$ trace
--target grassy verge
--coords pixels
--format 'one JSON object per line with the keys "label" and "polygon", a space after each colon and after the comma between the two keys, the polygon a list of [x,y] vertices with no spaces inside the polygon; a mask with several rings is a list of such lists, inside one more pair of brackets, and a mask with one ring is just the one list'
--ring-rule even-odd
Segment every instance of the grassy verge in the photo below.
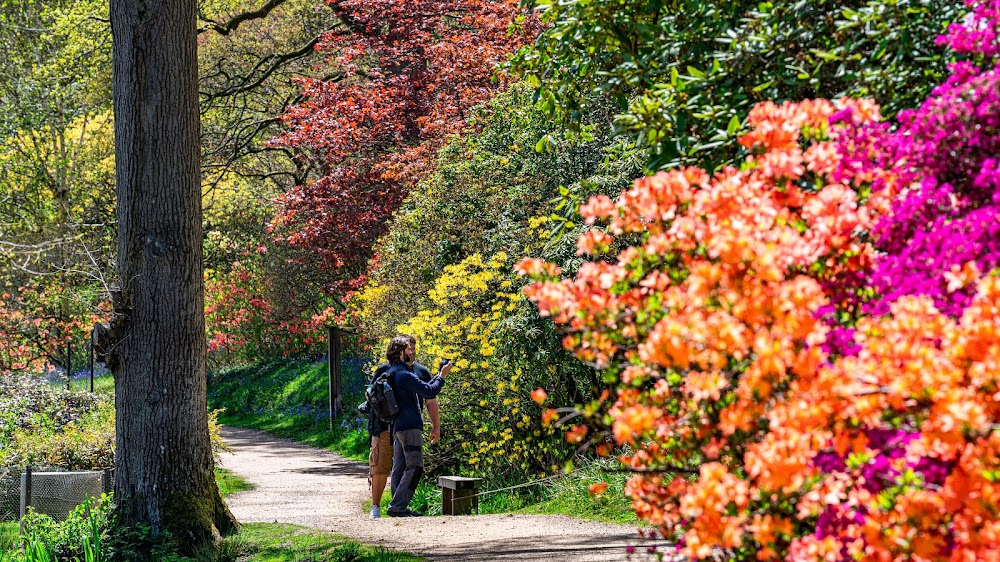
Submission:
{"label": "grassy verge", "polygon": [[255,486],[238,475],[229,470],[225,469],[215,468],[215,475],[216,481],[222,496],[225,497],[235,493],[254,489]]}
{"label": "grassy verge", "polygon": [[[645,525],[638,520],[624,491],[627,474],[608,471],[616,467],[616,463],[606,460],[585,461],[574,473],[537,485],[506,491],[490,493],[488,483],[479,503],[479,514],[512,513],[563,515],[600,522],[635,525]],[[430,515],[441,515],[442,492],[433,480],[422,480],[410,504],[411,509]],[[590,493],[590,485],[602,482],[608,485],[604,492],[593,497]],[[388,508],[389,494],[383,497],[382,506]]]}
{"label": "grassy verge", "polygon": [[[96,376],[94,380],[94,392],[110,394],[114,393],[114,377],[110,374],[105,374],[100,376]],[[89,377],[85,378],[72,380],[70,384],[70,389],[77,392],[90,391],[90,382]],[[55,386],[65,388],[65,386],[56,382]]]}
{"label": "grassy verge", "polygon": [[[213,560],[225,562],[325,562],[329,561],[352,562],[421,562],[423,558],[407,553],[391,551],[382,547],[368,546],[346,538],[317,530],[286,524],[249,523],[242,524],[238,533],[225,539],[221,551]],[[12,553],[20,548],[17,523],[13,522],[0,523],[0,556]],[[175,556],[170,560],[198,562],[198,560]]]}
{"label": "grassy verge", "polygon": [[326,361],[300,360],[264,362],[249,366],[226,369],[210,374],[208,384],[209,408],[225,410],[218,416],[221,424],[266,430],[280,437],[293,439],[312,446],[333,450],[355,460],[367,460],[369,441],[363,421],[352,408],[361,401],[361,394],[365,379],[359,363],[345,362],[342,376],[345,412],[334,419],[332,430],[328,413],[328,382]]}
{"label": "grassy verge", "polygon": [[[631,501],[625,496],[624,487],[629,475],[619,472],[609,472],[620,466],[617,462],[607,459],[599,459],[585,462],[572,474],[545,483],[540,491],[544,498],[541,502],[521,507],[518,511],[526,513],[559,514],[608,523],[640,525],[640,523],[631,507]],[[591,484],[606,483],[607,487],[602,493],[592,496],[590,492]]]}
{"label": "grassy verge", "polygon": [[391,551],[384,548],[364,545],[337,535],[287,524],[252,523],[242,525],[239,533],[226,539],[224,550],[224,558],[246,562],[321,562],[332,561],[355,562],[418,562],[425,559],[411,554]]}

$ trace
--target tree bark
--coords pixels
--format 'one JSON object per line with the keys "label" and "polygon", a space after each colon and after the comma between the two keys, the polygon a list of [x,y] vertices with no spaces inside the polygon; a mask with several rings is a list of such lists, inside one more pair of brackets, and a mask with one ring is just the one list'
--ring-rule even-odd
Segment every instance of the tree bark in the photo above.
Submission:
{"label": "tree bark", "polygon": [[202,259],[202,230],[197,59],[196,0],[110,0],[113,41],[113,93],[117,192],[119,292],[113,298],[115,308],[111,327],[116,399],[115,511],[117,524],[126,529],[147,528],[155,540],[167,535],[187,556],[217,542],[218,538],[235,527],[235,521],[219,494],[214,478],[206,400],[206,354]]}

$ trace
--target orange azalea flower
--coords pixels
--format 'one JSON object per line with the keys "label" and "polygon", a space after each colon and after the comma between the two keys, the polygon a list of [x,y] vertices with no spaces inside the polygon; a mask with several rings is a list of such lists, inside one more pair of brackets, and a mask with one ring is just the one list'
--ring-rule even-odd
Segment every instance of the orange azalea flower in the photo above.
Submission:
{"label": "orange azalea flower", "polygon": [[567,442],[574,444],[582,442],[586,437],[590,429],[584,424],[572,426],[566,433],[566,438]]}
{"label": "orange azalea flower", "polygon": [[556,410],[551,408],[543,410],[542,417],[542,423],[547,427],[549,426],[557,420],[558,420],[559,416]]}
{"label": "orange azalea flower", "polygon": [[606,491],[608,487],[608,483],[604,482],[600,482],[590,485],[588,492],[592,496],[596,496],[602,494]]}
{"label": "orange azalea flower", "polygon": [[546,391],[542,388],[538,388],[529,393],[533,401],[540,405],[544,403],[548,396]]}

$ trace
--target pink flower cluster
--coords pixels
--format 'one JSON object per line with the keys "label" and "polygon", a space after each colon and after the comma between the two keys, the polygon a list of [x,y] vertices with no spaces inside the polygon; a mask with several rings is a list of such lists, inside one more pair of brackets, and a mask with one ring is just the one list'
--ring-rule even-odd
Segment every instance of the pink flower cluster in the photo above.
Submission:
{"label": "pink flower cluster", "polygon": [[886,123],[874,123],[856,127],[841,142],[841,172],[871,180],[877,189],[887,189],[895,196],[891,212],[881,218],[871,233],[881,254],[868,281],[879,295],[870,305],[872,313],[886,313],[890,303],[905,295],[926,295],[932,297],[938,309],[956,318],[972,299],[972,289],[954,282],[949,274],[971,262],[984,272],[1000,265],[1000,77],[1000,67],[994,59],[1000,51],[996,29],[1000,28],[1000,0],[969,2],[972,11],[962,24],[954,24],[940,40],[960,52],[980,55],[990,66],[987,70],[963,61],[952,66],[952,75],[917,109],[900,112],[898,127],[893,131]]}

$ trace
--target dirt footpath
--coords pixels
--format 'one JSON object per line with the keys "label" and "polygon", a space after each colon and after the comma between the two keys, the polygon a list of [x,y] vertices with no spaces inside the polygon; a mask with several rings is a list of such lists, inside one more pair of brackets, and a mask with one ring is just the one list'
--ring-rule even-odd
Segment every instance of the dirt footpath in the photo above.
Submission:
{"label": "dirt footpath", "polygon": [[[276,438],[264,432],[241,428],[223,427],[223,439],[234,448],[232,453],[223,453],[221,465],[256,485],[256,489],[228,496],[227,503],[240,521],[292,523],[345,535],[361,542],[416,553],[435,561],[575,561],[588,562],[650,559],[645,554],[648,543],[640,538],[635,527],[595,523],[562,516],[508,514],[496,515],[450,516],[368,519],[369,492],[367,481],[367,465],[347,459],[335,453]],[[629,558],[625,549],[633,545],[637,554]]]}

